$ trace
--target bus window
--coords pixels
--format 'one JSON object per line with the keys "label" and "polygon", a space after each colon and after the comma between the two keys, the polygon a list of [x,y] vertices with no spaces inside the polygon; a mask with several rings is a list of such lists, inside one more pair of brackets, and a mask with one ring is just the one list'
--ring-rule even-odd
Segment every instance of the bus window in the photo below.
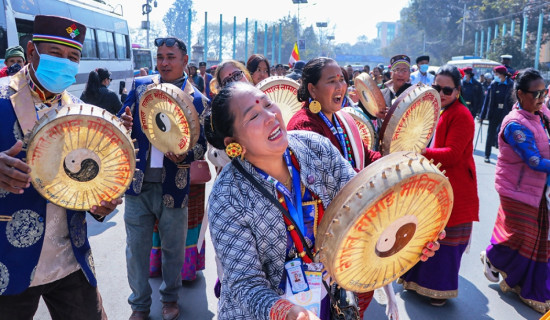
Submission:
{"label": "bus window", "polygon": [[139,73],[139,69],[142,68],[146,67],[151,71],[153,71],[153,65],[154,61],[153,60],[152,51],[149,49],[141,48],[143,49],[133,48],[132,51],[133,55],[134,67],[134,76],[137,76]]}
{"label": "bus window", "polygon": [[127,40],[127,36],[119,33],[115,33],[115,43],[116,55],[117,59],[128,59]]}
{"label": "bus window", "polygon": [[[19,45],[22,47],[26,55],[28,41],[32,40],[33,28],[34,22],[32,21],[21,19],[15,19],[17,32],[18,36]],[[4,49],[1,53],[3,57],[5,54],[5,50]],[[9,45],[12,46],[14,45]]]}
{"label": "bus window", "polygon": [[100,58],[101,59],[115,59],[115,51],[113,41],[113,33],[102,30],[96,30],[97,40]]}
{"label": "bus window", "polygon": [[95,58],[97,58],[97,49],[95,31],[94,29],[88,28],[86,32],[82,53],[82,58],[86,59],[86,58],[90,59]]}

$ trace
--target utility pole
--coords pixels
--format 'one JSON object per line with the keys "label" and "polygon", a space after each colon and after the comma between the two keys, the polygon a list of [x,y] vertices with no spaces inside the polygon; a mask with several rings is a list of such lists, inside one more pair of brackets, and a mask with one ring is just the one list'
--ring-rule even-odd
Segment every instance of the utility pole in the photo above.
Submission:
{"label": "utility pole", "polygon": [[466,2],[464,5],[463,13],[462,32],[462,38],[461,45],[464,45],[465,29],[465,22],[466,16],[465,18],[466,10]]}
{"label": "utility pole", "polygon": [[142,29],[146,29],[146,36],[147,46],[149,49],[150,25],[150,19],[149,15],[152,10],[150,3],[153,3],[154,7],[157,7],[157,1],[155,0],[146,0],[145,4],[142,5],[142,15],[146,15],[146,21],[142,21]]}

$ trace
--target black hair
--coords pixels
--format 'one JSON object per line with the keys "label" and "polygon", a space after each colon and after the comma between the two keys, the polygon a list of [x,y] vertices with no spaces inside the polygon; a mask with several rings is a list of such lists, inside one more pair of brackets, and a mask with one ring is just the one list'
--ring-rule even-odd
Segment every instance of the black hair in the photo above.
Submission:
{"label": "black hair", "polygon": [[[182,51],[183,55],[187,55],[187,48],[184,42],[184,41],[179,38],[171,36],[170,37],[160,38],[155,39],[154,43],[156,47],[159,47],[159,45],[157,45],[157,40],[159,39],[163,40],[170,39],[174,39],[176,44],[177,44],[177,47]],[[165,45],[165,43],[161,44],[164,45]]]}
{"label": "black hair", "polygon": [[249,58],[246,64],[246,67],[251,75],[255,72],[257,71],[259,65],[262,61],[266,63],[268,76],[271,76],[270,71],[270,65],[268,59],[264,56],[260,54],[254,54],[249,57]]}
{"label": "black hair", "polygon": [[99,90],[103,81],[110,78],[111,74],[107,69],[103,68],[99,68],[92,70],[89,74],[88,81],[82,95],[86,99],[94,99],[98,98],[99,94]]}
{"label": "black hair", "polygon": [[210,114],[205,117],[204,128],[207,141],[214,147],[221,150],[225,149],[225,144],[224,139],[227,137],[233,137],[235,116],[230,110],[230,104],[236,92],[245,88],[255,88],[251,84],[242,82],[233,82],[222,88],[212,100]]}
{"label": "black hair", "polygon": [[336,64],[336,61],[330,58],[324,57],[317,57],[307,62],[302,72],[302,81],[298,90],[297,97],[299,102],[309,101],[309,98],[311,98],[308,88],[309,83],[316,85],[318,82],[320,80],[323,68],[328,64],[332,63]]}
{"label": "black hair", "polygon": [[351,76],[353,75],[349,75],[346,70],[342,67],[340,66],[341,71],[343,75],[345,81],[347,85],[351,85],[352,83],[351,79],[350,81],[350,76]]}
{"label": "black hair", "polygon": [[462,76],[460,72],[457,67],[452,65],[446,64],[441,67],[436,74],[436,77],[440,75],[444,75],[450,77],[453,81],[454,84],[456,88],[459,88],[461,85]]}
{"label": "black hair", "polygon": [[522,90],[522,92],[527,92],[532,82],[543,78],[540,73],[536,70],[532,68],[528,68],[521,70],[518,74],[515,79],[514,86],[514,91],[516,99],[519,101],[518,90]]}

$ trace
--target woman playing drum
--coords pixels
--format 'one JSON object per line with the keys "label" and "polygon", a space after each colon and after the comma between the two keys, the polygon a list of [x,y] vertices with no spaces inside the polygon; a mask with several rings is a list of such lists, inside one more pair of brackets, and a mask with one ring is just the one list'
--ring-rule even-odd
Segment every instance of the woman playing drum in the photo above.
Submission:
{"label": "woman playing drum", "polygon": [[[279,107],[270,101],[264,93],[249,84],[236,83],[222,89],[213,101],[211,115],[205,119],[206,134],[209,143],[236,158],[224,168],[215,183],[210,196],[208,213],[211,227],[211,235],[216,252],[223,265],[224,275],[218,313],[219,319],[319,319],[314,314],[282,297],[285,293],[292,298],[296,288],[295,270],[288,266],[290,262],[297,263],[302,269],[312,265],[297,237],[297,231],[288,225],[281,211],[257,188],[267,189],[268,195],[280,201],[300,223],[298,227],[303,234],[309,247],[313,248],[315,241],[315,231],[325,209],[343,186],[355,175],[355,171],[328,140],[318,134],[298,131],[287,134]],[[330,319],[328,299],[319,297],[320,319]],[[424,260],[433,255],[439,244],[429,242],[422,258]]]}
{"label": "woman playing drum", "polygon": [[431,298],[431,304],[437,306],[443,306],[447,299],[457,297],[458,291],[458,276],[461,258],[468,244],[471,234],[473,221],[478,221],[479,203],[477,192],[477,183],[473,152],[474,123],[471,114],[461,101],[460,94],[461,75],[457,68],[446,64],[437,72],[433,88],[440,92],[442,108],[435,135],[432,141],[433,145],[425,150],[424,156],[442,164],[441,170],[445,170],[453,189],[455,202],[446,228],[447,238],[441,242],[441,248],[436,257],[426,262],[419,263],[401,277],[398,282],[402,282],[405,289],[414,290],[419,294]]}

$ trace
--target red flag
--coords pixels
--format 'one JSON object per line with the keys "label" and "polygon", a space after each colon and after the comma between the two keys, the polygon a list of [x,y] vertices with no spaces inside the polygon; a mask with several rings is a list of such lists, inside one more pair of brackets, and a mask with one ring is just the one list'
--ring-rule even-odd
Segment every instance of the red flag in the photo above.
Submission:
{"label": "red flag", "polygon": [[299,59],[300,61],[300,57],[298,49],[297,43],[295,43],[294,47],[289,59],[289,66],[292,67],[293,67],[294,63],[296,63]]}

